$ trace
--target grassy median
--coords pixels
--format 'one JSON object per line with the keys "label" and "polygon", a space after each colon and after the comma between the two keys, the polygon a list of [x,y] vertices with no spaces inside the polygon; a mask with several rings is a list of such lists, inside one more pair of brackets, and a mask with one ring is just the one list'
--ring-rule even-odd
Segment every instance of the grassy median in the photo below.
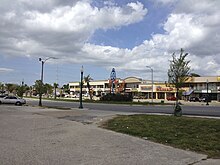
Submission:
{"label": "grassy median", "polygon": [[201,118],[181,117],[167,116],[153,115],[131,115],[129,116],[119,116],[106,122],[101,126],[104,128],[123,133],[139,137],[159,143],[160,143],[183,149],[205,154],[212,158],[220,158],[220,119],[207,119]]}

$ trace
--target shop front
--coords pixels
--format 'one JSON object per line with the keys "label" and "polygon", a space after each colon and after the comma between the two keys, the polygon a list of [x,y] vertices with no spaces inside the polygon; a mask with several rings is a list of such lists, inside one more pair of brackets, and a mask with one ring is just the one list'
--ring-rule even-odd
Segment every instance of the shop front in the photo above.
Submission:
{"label": "shop front", "polygon": [[[165,84],[159,83],[161,84],[154,84],[153,87],[153,99],[159,99],[163,100],[171,97],[175,97],[176,95],[175,91],[176,92],[175,88],[169,87],[168,88]],[[151,99],[152,93],[152,86],[151,84],[147,85],[142,85],[144,84],[140,85],[140,91],[141,95],[147,96],[146,97],[147,99]]]}
{"label": "shop front", "polygon": [[176,91],[175,88],[171,87],[168,87],[164,84],[159,84],[161,85],[157,85],[156,88],[156,97],[157,95],[156,99],[164,99],[169,100],[170,98],[175,99],[176,95]]}

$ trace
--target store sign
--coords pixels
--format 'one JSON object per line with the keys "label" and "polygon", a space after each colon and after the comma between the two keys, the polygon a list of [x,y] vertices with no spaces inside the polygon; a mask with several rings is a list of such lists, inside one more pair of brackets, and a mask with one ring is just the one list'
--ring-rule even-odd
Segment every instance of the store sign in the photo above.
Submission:
{"label": "store sign", "polygon": [[140,86],[141,90],[147,91],[152,90],[152,87],[146,86],[141,86],[141,88]]}
{"label": "store sign", "polygon": [[156,91],[173,91],[173,88],[169,87],[165,87],[157,86],[156,89]]}
{"label": "store sign", "polygon": [[112,68],[111,75],[110,73],[110,77],[112,84],[112,88],[111,86],[112,91],[110,91],[114,94],[115,83],[116,77],[116,73],[115,68]]}

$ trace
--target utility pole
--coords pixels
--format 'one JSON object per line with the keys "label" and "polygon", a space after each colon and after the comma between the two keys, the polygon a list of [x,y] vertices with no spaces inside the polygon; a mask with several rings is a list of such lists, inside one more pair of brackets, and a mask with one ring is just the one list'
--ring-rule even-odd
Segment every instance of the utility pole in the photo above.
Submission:
{"label": "utility pole", "polygon": [[154,84],[153,77],[153,68],[149,66],[145,66],[151,70],[151,76],[152,86],[151,97],[151,101],[153,104],[153,82]]}
{"label": "utility pole", "polygon": [[208,83],[209,85],[208,78],[206,82],[207,92],[206,101],[206,105],[209,105],[208,101],[209,101],[208,88]]}

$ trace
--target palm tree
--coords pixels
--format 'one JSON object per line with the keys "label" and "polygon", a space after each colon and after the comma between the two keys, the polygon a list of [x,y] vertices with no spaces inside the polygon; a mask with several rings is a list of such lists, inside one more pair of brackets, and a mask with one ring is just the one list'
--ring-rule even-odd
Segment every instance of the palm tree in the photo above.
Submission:
{"label": "palm tree", "polygon": [[45,83],[44,87],[45,85],[45,88],[46,91],[45,92],[48,98],[52,93],[53,91],[53,86],[51,84]]}
{"label": "palm tree", "polygon": [[94,80],[89,76],[91,75],[88,75],[84,77],[84,80],[87,85],[88,90],[90,98],[91,101],[92,99],[92,94],[90,88],[90,84],[88,83],[92,80]]}

